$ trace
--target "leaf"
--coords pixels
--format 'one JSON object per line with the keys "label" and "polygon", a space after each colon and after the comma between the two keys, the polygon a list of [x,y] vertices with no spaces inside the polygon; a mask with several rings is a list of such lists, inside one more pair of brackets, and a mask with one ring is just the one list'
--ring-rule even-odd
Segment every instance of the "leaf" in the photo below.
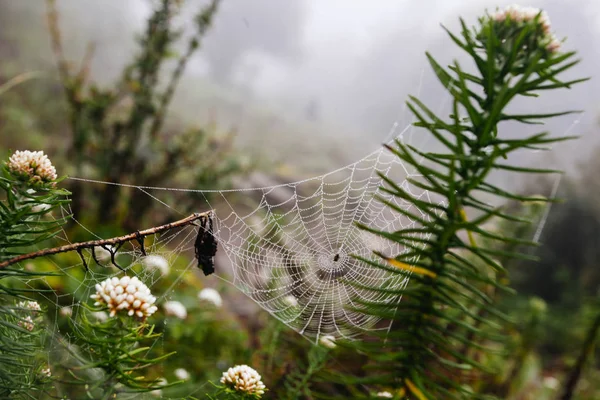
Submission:
{"label": "leaf", "polygon": [[567,115],[579,113],[583,113],[583,110],[572,110],[570,111],[558,112],[554,113],[540,114],[510,114],[512,115],[504,114],[500,114],[500,120],[515,120],[521,122],[525,122],[532,119],[541,119],[550,118]]}
{"label": "leaf", "polygon": [[413,266],[391,258],[386,258],[382,255],[379,255],[383,258],[389,263],[394,266],[402,270],[410,272],[415,274],[427,276],[431,278],[436,278],[437,274],[431,271],[424,268]]}
{"label": "leaf", "polygon": [[410,392],[416,396],[418,400],[428,400],[428,399],[423,393],[411,380],[407,378],[405,381],[406,386]]}

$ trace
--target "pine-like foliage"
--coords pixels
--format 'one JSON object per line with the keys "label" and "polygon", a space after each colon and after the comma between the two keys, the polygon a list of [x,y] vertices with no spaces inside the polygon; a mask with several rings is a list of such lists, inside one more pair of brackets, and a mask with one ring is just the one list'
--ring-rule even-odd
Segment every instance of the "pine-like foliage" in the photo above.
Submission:
{"label": "pine-like foliage", "polygon": [[[41,356],[44,344],[43,312],[38,304],[31,300],[32,291],[22,284],[23,281],[34,281],[47,274],[20,268],[0,268],[0,398],[32,398],[34,393],[43,391],[48,381],[47,366]],[[56,235],[65,221],[64,217],[59,217],[60,206],[68,201],[65,197],[69,194],[66,190],[56,188],[53,183],[43,183],[25,174],[16,174],[5,165],[0,166],[0,262],[30,251]],[[49,217],[54,210],[54,217]],[[33,163],[33,170],[37,166]]]}
{"label": "pine-like foliage", "polygon": [[311,381],[325,366],[328,359],[329,350],[326,346],[313,345],[308,352],[306,365],[303,365],[303,362],[299,361],[296,369],[292,370],[286,379],[285,384],[286,393],[284,398],[291,400],[301,398],[311,398],[312,394],[310,385]]}
{"label": "pine-like foliage", "polygon": [[491,352],[490,347],[499,340],[498,328],[507,319],[494,305],[494,292],[507,291],[505,270],[499,260],[528,257],[517,250],[533,243],[523,239],[499,233],[483,225],[490,220],[507,220],[514,224],[529,224],[530,219],[512,215],[502,207],[495,207],[490,203],[540,201],[539,197],[527,197],[500,187],[489,181],[490,172],[537,174],[549,174],[557,171],[516,166],[510,163],[512,153],[526,149],[545,149],[547,145],[565,140],[571,137],[551,137],[547,131],[508,139],[505,121],[535,124],[545,119],[567,114],[573,111],[539,114],[511,114],[506,109],[515,98],[524,96],[535,97],[543,90],[566,88],[585,79],[562,82],[559,76],[577,63],[574,52],[559,52],[560,43],[550,32],[549,20],[545,14],[536,10],[512,7],[481,18],[477,27],[470,28],[461,20],[462,30],[458,36],[447,30],[452,41],[470,56],[476,68],[468,73],[456,62],[445,68],[427,53],[432,69],[453,99],[453,113],[447,118],[439,117],[417,98],[411,96],[408,104],[422,132],[432,135],[443,148],[441,152],[426,152],[399,141],[388,148],[417,174],[407,180],[412,187],[428,191],[436,201],[428,202],[414,196],[405,187],[381,174],[386,184],[383,190],[414,206],[419,211],[408,211],[382,199],[388,206],[404,217],[417,222],[417,227],[390,232],[360,227],[403,246],[405,250],[399,255],[381,255],[381,262],[362,261],[395,274],[411,274],[410,283],[406,289],[394,290],[378,287],[369,288],[374,292],[392,293],[403,297],[399,303],[386,305],[357,299],[358,311],[394,320],[393,329],[378,340],[355,344],[371,356],[370,373],[358,382],[390,391],[396,398],[425,399],[485,398],[477,384],[483,374],[490,372],[483,361]]}

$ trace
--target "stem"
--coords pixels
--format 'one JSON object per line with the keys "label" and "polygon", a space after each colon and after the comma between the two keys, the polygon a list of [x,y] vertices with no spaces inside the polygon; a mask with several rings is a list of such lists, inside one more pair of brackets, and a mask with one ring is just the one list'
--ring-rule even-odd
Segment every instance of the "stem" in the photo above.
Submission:
{"label": "stem", "polygon": [[212,211],[208,211],[201,213],[195,213],[183,219],[170,223],[114,238],[81,242],[38,251],[17,256],[4,262],[0,263],[0,269],[3,269],[13,264],[30,259],[66,252],[75,251],[79,252],[83,249],[92,249],[96,247],[105,247],[109,245],[121,245],[127,242],[138,241],[143,249],[143,238],[147,236],[152,235],[176,228],[180,228],[188,225],[192,225],[195,221],[207,218],[212,218]]}
{"label": "stem", "polygon": [[588,333],[583,347],[575,365],[570,374],[561,397],[560,400],[570,400],[574,393],[576,385],[580,378],[586,363],[593,353],[594,343],[600,329],[600,312],[597,316]]}
{"label": "stem", "polygon": [[288,399],[299,399],[302,394],[306,395],[310,395],[310,379],[324,367],[329,355],[329,351],[317,345],[313,345],[308,354],[308,365],[306,371],[298,378],[292,380],[291,387],[286,394]]}
{"label": "stem", "polygon": [[161,98],[159,106],[154,118],[148,135],[153,139],[156,139],[156,137],[163,125],[167,109],[170,103],[178,83],[189,59],[197,48],[197,42],[194,38],[190,43],[184,56],[180,58],[176,68],[171,77],[170,81],[164,94]]}
{"label": "stem", "polygon": [[[475,190],[482,184],[489,173],[491,164],[489,160],[460,160],[458,165],[452,163],[449,168],[453,183],[446,194],[448,203],[443,213],[446,217],[431,246],[431,270],[442,276],[446,268],[446,256],[452,246],[452,240],[463,223],[467,222],[464,213],[464,199],[468,199]],[[515,91],[509,90],[505,93],[491,85],[492,89],[486,92],[483,109],[490,113],[483,113],[483,117],[478,121],[471,119],[470,131],[474,132],[478,138],[478,142],[471,146],[471,152],[477,152],[482,148],[488,145],[494,130],[498,125],[501,112],[515,95]],[[426,336],[424,332],[428,324],[426,313],[434,314],[435,307],[437,300],[434,296],[438,289],[438,279],[432,279],[425,283],[422,294],[416,300],[419,304],[419,308],[426,311],[416,315],[414,324],[409,325],[416,342],[415,347],[420,348],[419,342]],[[405,378],[409,378],[414,370],[417,376],[421,374],[413,367],[423,365],[423,361],[431,357],[429,353],[432,349],[421,345],[421,349],[416,360],[408,360],[409,366]],[[429,398],[427,394],[421,392],[422,387],[413,388],[404,381],[403,388],[417,398]],[[507,73],[492,77],[501,82],[503,88],[510,88]],[[468,109],[468,102],[455,98],[454,113],[458,116],[458,106]],[[462,146],[461,137],[462,132],[456,132],[456,147]],[[405,149],[404,159],[414,165],[414,161]],[[476,330],[472,329],[471,334],[474,338]],[[471,239],[471,233],[467,229],[467,233]],[[454,326],[450,325],[448,329],[453,330]],[[472,247],[478,247],[473,242]],[[456,69],[460,70],[456,63]]]}

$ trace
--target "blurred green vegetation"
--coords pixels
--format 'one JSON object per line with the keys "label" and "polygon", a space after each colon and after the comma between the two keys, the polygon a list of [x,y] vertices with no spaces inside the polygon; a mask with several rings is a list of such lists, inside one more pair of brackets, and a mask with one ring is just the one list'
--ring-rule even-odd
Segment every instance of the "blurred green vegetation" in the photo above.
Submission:
{"label": "blurred green vegetation", "polygon": [[[47,52],[47,43],[39,43],[39,38],[16,37],[0,4],[0,85],[17,78],[24,80],[0,96],[0,152],[4,157],[15,149],[45,149],[61,173],[127,184],[216,189],[229,186],[233,178],[246,175],[255,164],[233,147],[234,134],[220,131],[216,121],[207,121],[205,126],[192,128],[165,118],[170,96],[159,84],[165,75],[159,73],[163,61],[185,62],[187,55],[174,56],[170,45],[179,38],[168,14],[173,2],[163,1],[142,36],[139,49],[115,86],[101,87],[85,76],[85,68],[77,71],[59,54],[60,75],[55,73],[38,55]],[[518,294],[500,298],[502,308],[516,323],[503,328],[508,337],[502,354],[482,360],[500,371],[493,382],[480,382],[508,399],[555,399],[573,367],[592,323],[600,312],[599,287],[600,215],[593,195],[566,188],[561,195],[567,202],[553,205],[540,240],[543,244],[534,251],[541,261],[506,263],[510,280]],[[156,349],[159,354],[177,353],[149,375],[175,382],[174,370],[184,367],[192,377],[183,384],[164,390],[162,395],[173,398],[192,396],[202,398],[228,367],[246,362],[260,372],[269,390],[265,398],[351,398],[355,395],[345,385],[327,380],[335,371],[360,375],[366,357],[341,347],[329,351],[315,346],[260,310],[246,316],[233,311],[232,302],[249,300],[224,284],[217,287],[226,300],[223,309],[197,302],[197,292],[205,286],[197,271],[187,269],[191,256],[183,253],[166,276],[157,279],[152,292],[183,303],[189,313],[185,320],[159,313],[152,321],[164,335]],[[88,229],[104,237],[171,220],[175,216],[156,212],[156,202],[142,192],[119,188],[102,189],[70,181],[67,188],[73,192],[73,209]],[[67,352],[59,347],[72,336],[68,322],[70,315],[63,315],[60,309],[87,300],[80,284],[85,274],[77,254],[62,254],[51,258],[31,262],[27,268],[42,272],[65,272],[60,266],[79,265],[63,277],[49,277],[28,283],[28,288],[56,290],[49,299],[42,291],[36,299],[47,305],[48,325],[54,327],[48,351],[59,365]],[[600,399],[600,352],[596,350],[578,385],[575,400]],[[194,52],[211,18],[206,9],[196,17],[197,34],[188,45]],[[198,211],[192,199],[180,193],[164,201],[179,204],[178,210]],[[70,226],[69,237],[72,241],[88,239],[86,233]],[[55,396],[69,396],[69,389],[57,382]],[[113,271],[92,267],[99,280]],[[387,389],[363,386],[361,395]],[[595,174],[599,167],[592,162],[587,168]],[[55,35],[60,33],[60,22],[56,20]],[[137,212],[127,212],[133,203]],[[40,74],[26,74],[33,70],[41,70]],[[18,32],[26,36],[28,29]]]}

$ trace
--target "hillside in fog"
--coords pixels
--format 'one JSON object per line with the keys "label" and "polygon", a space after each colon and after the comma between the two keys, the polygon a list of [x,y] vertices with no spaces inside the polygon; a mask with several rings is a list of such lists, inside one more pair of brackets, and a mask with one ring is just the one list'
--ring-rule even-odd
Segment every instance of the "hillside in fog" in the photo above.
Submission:
{"label": "hillside in fog", "polygon": [[[322,172],[355,160],[378,147],[396,122],[399,133],[411,120],[403,104],[408,94],[418,94],[434,111],[449,112],[449,104],[425,60],[424,49],[442,61],[451,62],[450,41],[439,23],[455,30],[458,26],[457,16],[462,15],[471,23],[480,10],[495,3],[490,1],[448,2],[444,1],[359,3],[259,0],[251,3],[240,0],[224,1],[200,52],[192,61],[178,90],[172,111],[176,119],[202,125],[209,119],[237,130],[237,143],[262,156],[289,164],[300,175]],[[75,60],[81,60],[87,43],[92,42],[97,46],[91,70],[94,78],[102,82],[114,80],[136,44],[134,33],[141,30],[149,9],[146,1],[110,2],[63,0],[58,2],[68,55]],[[598,17],[599,6],[590,1],[555,1],[534,2],[548,10],[556,31],[568,37],[566,48],[577,48],[583,61],[577,68],[578,75],[592,75],[600,60]],[[44,8],[33,2],[0,1],[3,34],[25,45],[19,50],[22,70],[41,68],[52,72],[53,64],[49,41],[45,31]],[[586,138],[559,156],[561,165],[568,168],[594,145],[595,114],[599,104],[597,80],[592,80],[587,87],[545,96],[534,107],[551,110],[564,105],[572,109],[586,109],[587,115],[552,121],[547,129],[563,134],[577,120],[582,120],[575,129]],[[201,6],[203,1],[186,1],[180,18],[185,33],[190,30],[185,17]],[[411,137],[412,143],[427,146],[418,139]],[[327,162],[322,161],[324,153],[330,156]]]}

